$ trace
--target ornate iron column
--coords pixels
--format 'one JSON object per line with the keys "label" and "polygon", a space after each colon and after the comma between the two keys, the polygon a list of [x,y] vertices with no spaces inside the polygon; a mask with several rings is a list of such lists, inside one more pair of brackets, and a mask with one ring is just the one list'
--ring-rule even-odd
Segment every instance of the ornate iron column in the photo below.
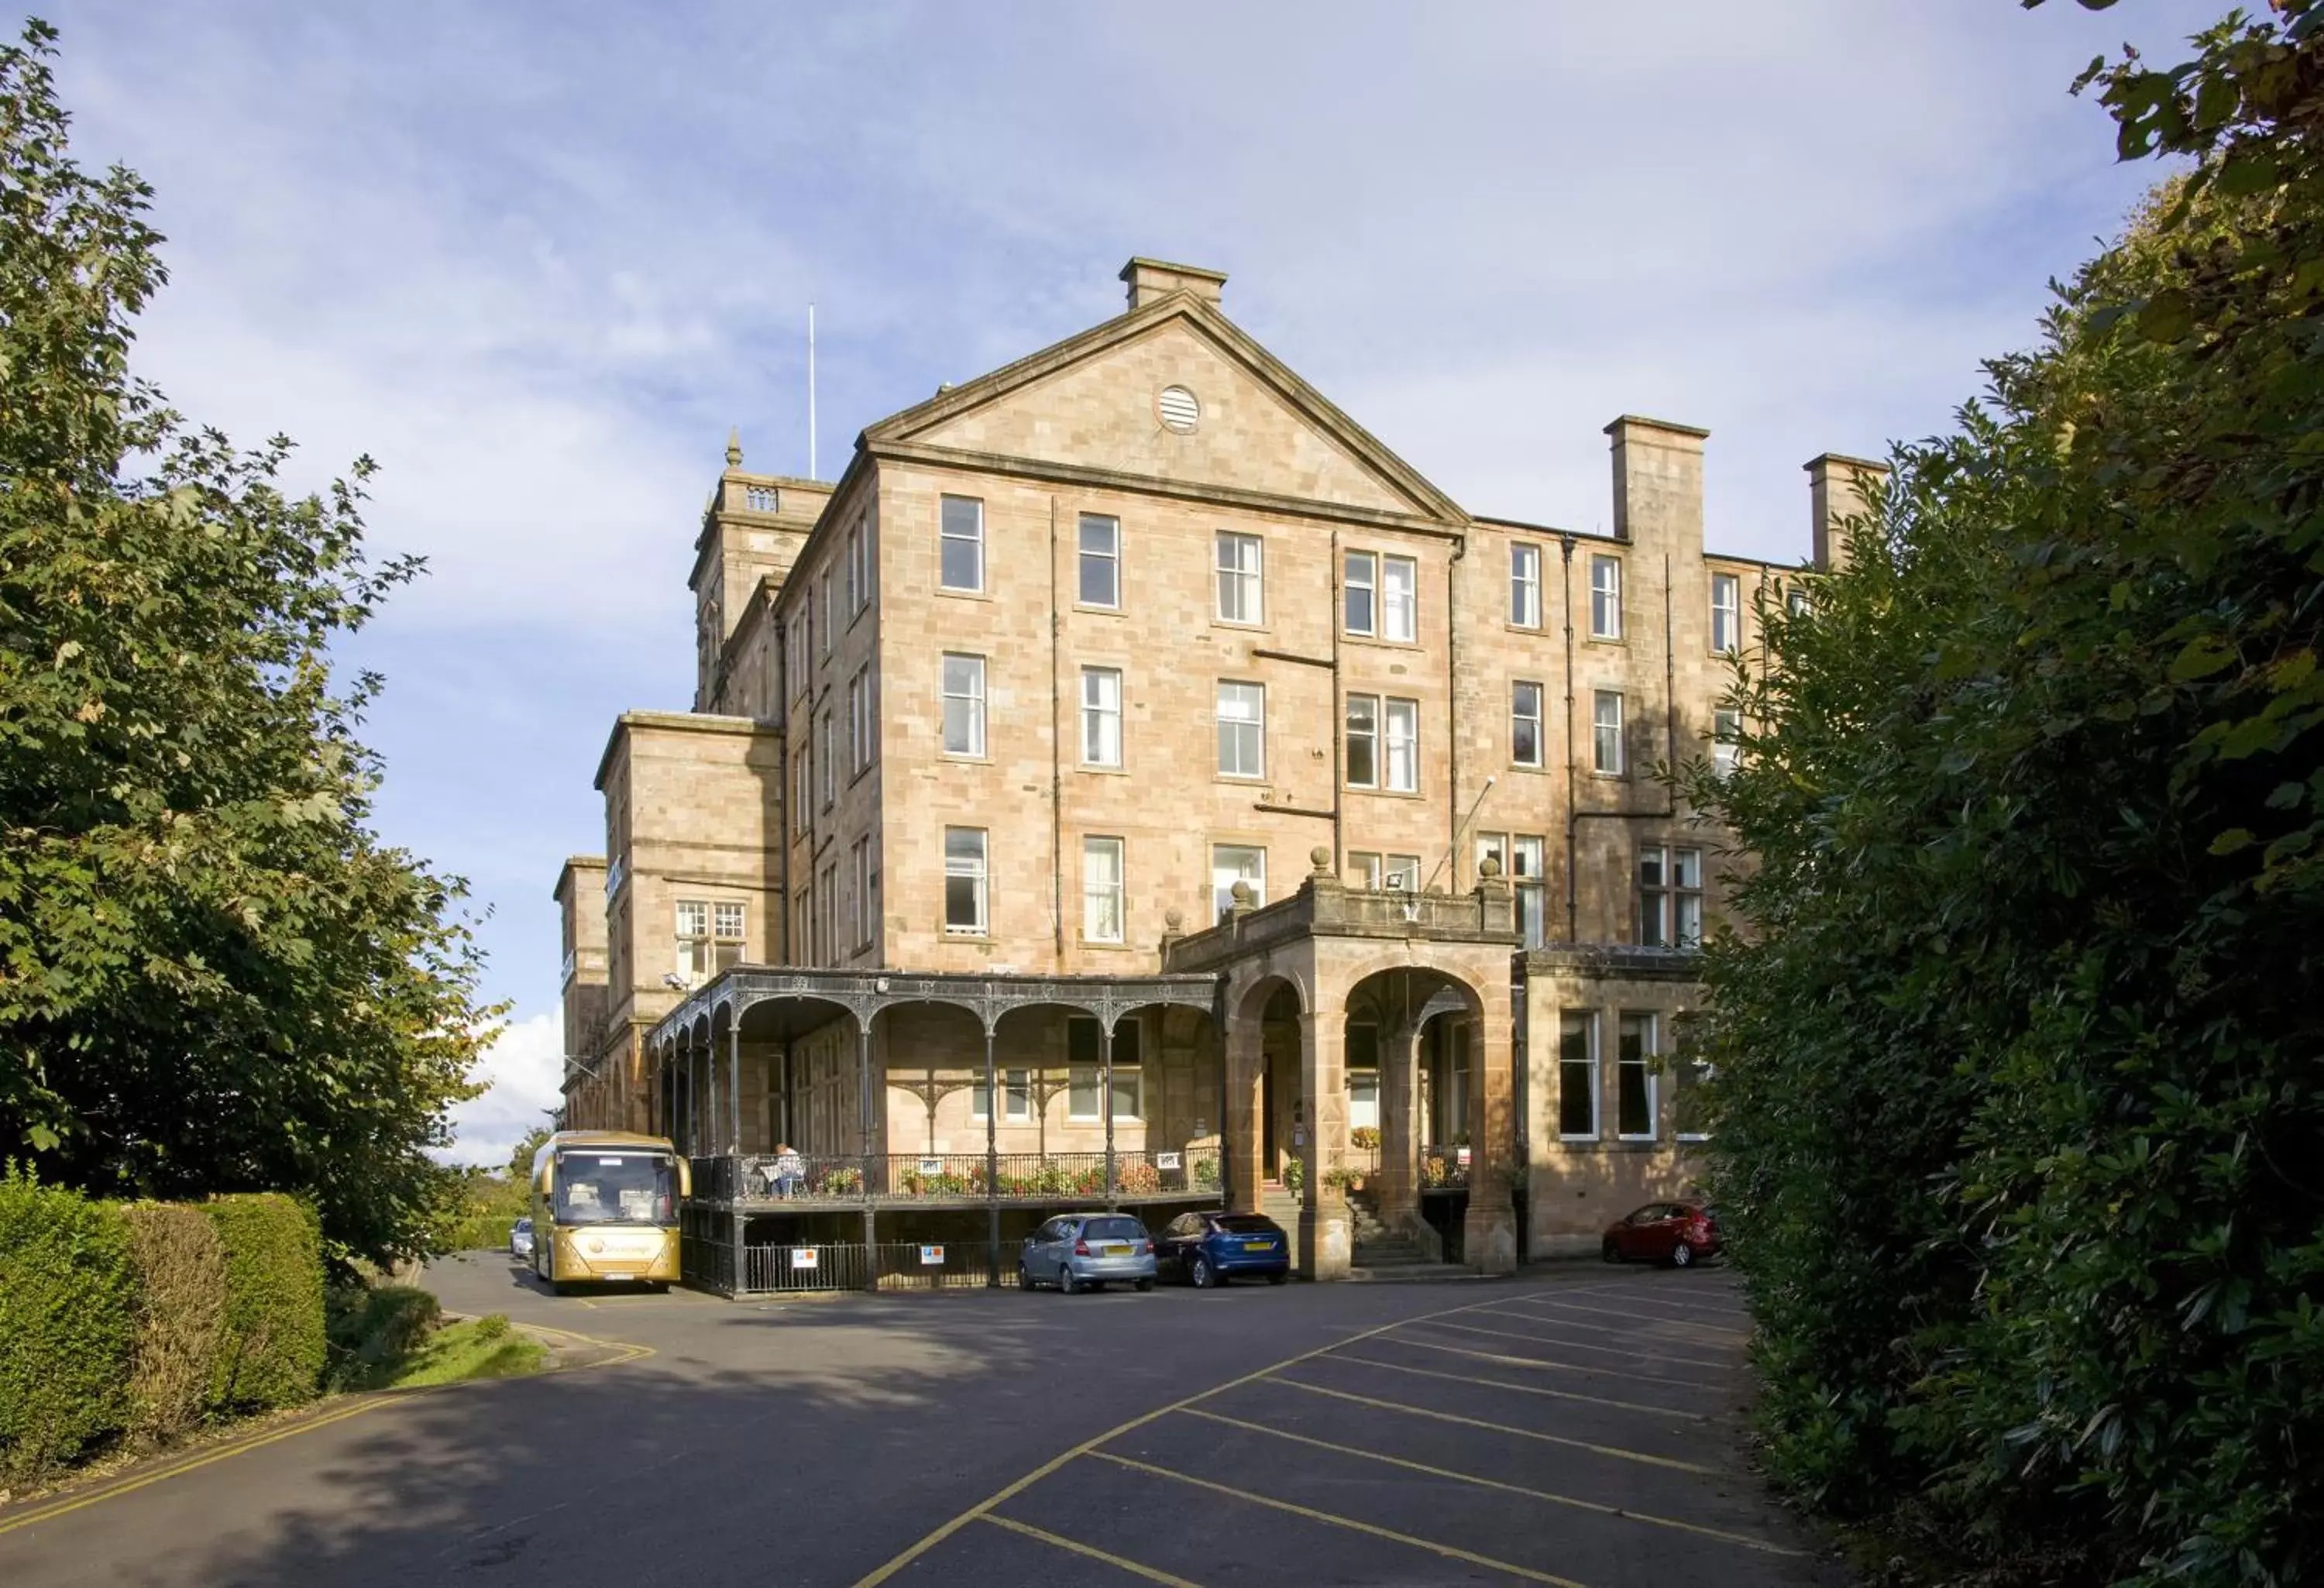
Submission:
{"label": "ornate iron column", "polygon": [[995,1031],[991,1011],[986,1011],[983,1033],[984,1050],[983,1071],[987,1102],[986,1191],[988,1205],[988,1288],[998,1288],[1001,1283],[1001,1218],[999,1198],[997,1139],[997,1122],[1001,1105],[995,1067]]}

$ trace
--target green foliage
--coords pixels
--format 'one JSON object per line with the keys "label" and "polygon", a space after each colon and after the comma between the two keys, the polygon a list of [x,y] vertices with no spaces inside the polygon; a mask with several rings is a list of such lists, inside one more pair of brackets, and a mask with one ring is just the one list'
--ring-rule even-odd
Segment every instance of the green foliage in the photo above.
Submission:
{"label": "green foliage", "polygon": [[508,1334],[511,1326],[510,1321],[504,1314],[495,1313],[485,1316],[477,1320],[475,1332],[479,1340],[496,1341]]}
{"label": "green foliage", "polygon": [[458,1219],[447,1227],[444,1242],[446,1250],[455,1251],[506,1251],[516,1214],[479,1214]]}
{"label": "green foliage", "polygon": [[444,1183],[429,1160],[496,1011],[475,1003],[476,951],[456,916],[462,886],[377,840],[369,825],[379,765],[355,734],[379,679],[334,679],[330,656],[420,565],[366,559],[360,511],[370,460],[316,495],[286,485],[291,444],[279,437],[251,452],[184,420],[128,370],[133,319],[165,280],[143,182],[119,167],[96,177],[73,163],[49,66],[55,33],[36,21],[0,57],[0,1149],[27,1154],[47,1179],[105,1195],[184,1197],[244,1189],[291,1189],[315,1202],[334,1258],[390,1259],[423,1251]]}
{"label": "green foliage", "polygon": [[318,1393],[326,1362],[325,1279],[317,1219],[310,1210],[290,1197],[272,1193],[222,1196],[201,1205],[216,1225],[225,1246],[227,1289],[223,1341],[209,1391],[210,1407],[224,1411],[274,1408],[300,1404]]}
{"label": "green foliage", "polygon": [[401,1371],[441,1324],[441,1308],[435,1297],[423,1289],[401,1285],[370,1285],[352,1282],[333,1286],[327,1297],[326,1329],[329,1350],[328,1380],[334,1390],[360,1390],[381,1387]]}
{"label": "green foliage", "polygon": [[1697,768],[1687,789],[1757,856],[1738,891],[1753,937],[1710,946],[1714,1186],[1754,1307],[1767,1459],[1777,1477],[1834,1514],[1914,1522],[1987,1562],[2070,1561],[2073,1580],[2284,1584],[2324,1574],[2324,9],[2288,0],[2272,20],[2215,28],[2185,67],[2094,69],[2128,154],[2181,152],[2200,162],[2061,292],[2040,349],[1991,365],[1992,393],[1948,437],[1906,449],[1807,614],[1766,613],[1768,663],[1738,669],[1745,765],[1724,780]]}
{"label": "green foliage", "polygon": [[505,1316],[494,1314],[475,1320],[450,1325],[435,1332],[411,1358],[385,1380],[382,1388],[417,1388],[458,1381],[520,1376],[539,1371],[548,1365],[548,1353],[538,1340],[513,1330]]}
{"label": "green foliage", "polygon": [[116,1210],[59,1188],[40,1186],[21,1168],[0,1168],[0,1483],[35,1476],[119,1428],[130,1406],[124,1390],[135,1334],[135,1279],[127,1229]]}
{"label": "green foliage", "polygon": [[200,1418],[217,1372],[225,1339],[227,1276],[225,1243],[215,1223],[198,1208],[143,1202],[122,1207],[135,1278],[137,1328],[128,1372],[129,1431],[155,1441],[166,1441],[191,1428]]}

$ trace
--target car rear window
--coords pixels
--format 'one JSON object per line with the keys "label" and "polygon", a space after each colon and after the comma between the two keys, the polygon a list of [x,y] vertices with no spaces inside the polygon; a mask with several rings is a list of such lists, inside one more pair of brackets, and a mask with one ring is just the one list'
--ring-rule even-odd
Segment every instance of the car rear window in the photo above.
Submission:
{"label": "car rear window", "polygon": [[1102,1217],[1089,1220],[1083,1228],[1084,1238],[1115,1240],[1145,1238],[1145,1230],[1138,1221],[1126,1217]]}
{"label": "car rear window", "polygon": [[1277,1227],[1269,1218],[1257,1214],[1228,1214],[1216,1219],[1216,1227],[1225,1233],[1256,1234],[1278,1233]]}

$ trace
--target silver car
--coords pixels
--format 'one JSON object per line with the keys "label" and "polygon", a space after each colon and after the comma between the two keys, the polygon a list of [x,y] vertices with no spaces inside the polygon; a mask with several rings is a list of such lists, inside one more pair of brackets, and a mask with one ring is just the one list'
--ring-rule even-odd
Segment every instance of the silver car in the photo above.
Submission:
{"label": "silver car", "polygon": [[1157,1263],[1154,1242],[1139,1219],[1120,1214],[1073,1214],[1051,1218],[1025,1239],[1017,1269],[1019,1287],[1029,1290],[1040,1284],[1054,1284],[1065,1294],[1100,1289],[1109,1281],[1130,1282],[1140,1291],[1149,1291],[1156,1283]]}
{"label": "silver car", "polygon": [[509,1253],[512,1259],[520,1260],[530,1260],[533,1253],[534,1244],[532,1220],[529,1217],[520,1217],[513,1223],[509,1239]]}

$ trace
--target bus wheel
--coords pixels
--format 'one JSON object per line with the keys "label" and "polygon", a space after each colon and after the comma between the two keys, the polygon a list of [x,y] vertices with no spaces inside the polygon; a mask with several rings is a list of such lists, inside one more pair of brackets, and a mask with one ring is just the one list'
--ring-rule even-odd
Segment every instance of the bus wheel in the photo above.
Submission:
{"label": "bus wheel", "polygon": [[557,1277],[555,1254],[553,1248],[549,1254],[546,1277],[549,1289],[552,1295],[561,1297],[570,1294],[570,1287]]}

